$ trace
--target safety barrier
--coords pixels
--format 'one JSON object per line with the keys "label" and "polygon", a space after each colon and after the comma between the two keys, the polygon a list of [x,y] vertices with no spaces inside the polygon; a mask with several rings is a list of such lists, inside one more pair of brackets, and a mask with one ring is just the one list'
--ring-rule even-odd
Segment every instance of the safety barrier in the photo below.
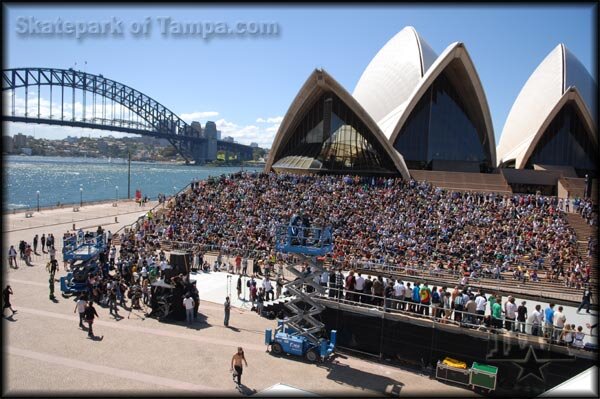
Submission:
{"label": "safety barrier", "polygon": [[[453,325],[470,328],[489,333],[503,333],[506,328],[487,327],[483,322],[484,316],[474,313],[452,309],[445,309],[439,306],[427,305],[399,299],[369,294],[332,287],[326,287],[326,294],[321,294],[319,299],[369,309],[374,309],[384,313],[395,313],[432,321],[433,323]],[[556,327],[548,328],[543,324],[538,324],[509,320],[515,328],[511,331],[524,336],[537,336],[527,332],[536,326],[543,335],[538,335],[550,339],[549,336],[555,337],[560,335],[555,331],[562,331]],[[506,317],[502,316],[497,322],[506,325]],[[587,337],[597,337],[598,334],[583,333]],[[456,314],[460,314],[460,321],[456,320]],[[554,344],[554,340],[548,343]],[[416,309],[411,311],[405,309]]]}

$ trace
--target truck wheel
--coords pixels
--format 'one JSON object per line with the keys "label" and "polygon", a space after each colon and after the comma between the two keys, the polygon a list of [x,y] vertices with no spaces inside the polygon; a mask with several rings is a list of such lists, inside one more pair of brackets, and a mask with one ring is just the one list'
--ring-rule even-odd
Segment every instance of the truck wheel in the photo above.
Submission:
{"label": "truck wheel", "polygon": [[305,354],[307,360],[312,363],[317,362],[317,361],[319,357],[314,349],[310,349],[312,350],[307,351],[306,356]]}
{"label": "truck wheel", "polygon": [[283,350],[282,346],[278,343],[273,343],[271,346],[271,350],[273,354],[277,355],[281,355],[283,354]]}

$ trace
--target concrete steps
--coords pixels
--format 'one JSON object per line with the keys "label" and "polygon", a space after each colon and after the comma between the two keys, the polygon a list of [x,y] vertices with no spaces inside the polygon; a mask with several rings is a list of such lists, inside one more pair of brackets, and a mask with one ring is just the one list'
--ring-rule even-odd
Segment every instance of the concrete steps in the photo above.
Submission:
{"label": "concrete steps", "polygon": [[491,192],[502,194],[512,194],[512,189],[502,174],[498,173],[494,174],[478,173],[453,172],[441,171],[416,170],[409,170],[411,177],[418,181],[426,181],[437,187],[449,190],[462,191]]}

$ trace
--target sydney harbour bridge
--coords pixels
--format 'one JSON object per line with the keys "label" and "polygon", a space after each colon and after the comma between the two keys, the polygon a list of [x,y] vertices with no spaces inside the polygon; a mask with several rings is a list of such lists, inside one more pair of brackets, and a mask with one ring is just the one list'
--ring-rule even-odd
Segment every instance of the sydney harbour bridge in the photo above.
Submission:
{"label": "sydney harbour bridge", "polygon": [[188,163],[194,161],[197,165],[216,160],[218,151],[225,152],[225,161],[234,158],[243,161],[252,160],[253,147],[229,141],[217,139],[216,127],[213,122],[207,122],[205,129],[188,124],[161,103],[131,87],[105,77],[72,69],[36,68],[3,69],[2,87],[4,103],[2,113],[2,121],[44,124],[96,129],[149,136],[167,140]]}

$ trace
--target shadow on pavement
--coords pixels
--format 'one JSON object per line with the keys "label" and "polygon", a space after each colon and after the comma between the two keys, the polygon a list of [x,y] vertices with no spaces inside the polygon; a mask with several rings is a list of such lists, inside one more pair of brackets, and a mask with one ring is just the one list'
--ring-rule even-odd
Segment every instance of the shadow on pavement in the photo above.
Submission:
{"label": "shadow on pavement", "polygon": [[[392,378],[377,374],[370,373],[365,371],[356,369],[348,365],[341,364],[336,359],[331,359],[321,363],[317,363],[316,366],[328,370],[327,378],[336,382],[342,384],[387,395],[398,396],[405,384]],[[288,361],[294,361],[310,364],[312,363],[300,356],[286,355],[281,355],[280,357]],[[335,358],[345,359],[349,357],[347,356],[336,354]],[[271,356],[277,356],[271,352]]]}
{"label": "shadow on pavement", "polygon": [[255,394],[257,391],[256,389],[252,389],[242,383],[243,384],[237,385],[237,390],[243,395],[247,396]]}
{"label": "shadow on pavement", "polygon": [[386,376],[371,373],[361,370],[356,369],[348,365],[341,364],[337,362],[325,363],[318,366],[327,368],[329,371],[327,378],[336,382],[350,386],[389,395],[398,395],[404,385],[403,383]]}
{"label": "shadow on pavement", "polygon": [[11,316],[3,316],[4,319],[8,321],[15,322],[18,320],[14,319],[13,315],[9,315]]}

